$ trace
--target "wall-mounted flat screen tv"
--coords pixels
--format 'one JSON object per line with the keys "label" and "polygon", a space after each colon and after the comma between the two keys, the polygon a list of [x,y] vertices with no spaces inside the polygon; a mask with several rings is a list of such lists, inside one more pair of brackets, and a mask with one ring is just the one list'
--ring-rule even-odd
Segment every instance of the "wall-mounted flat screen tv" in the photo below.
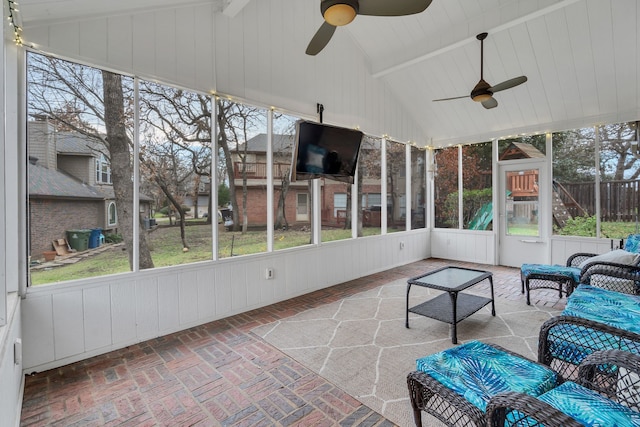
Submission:
{"label": "wall-mounted flat screen tv", "polygon": [[301,120],[296,123],[295,145],[291,171],[291,181],[306,180],[323,177],[344,182],[353,183],[353,177],[356,171],[358,156],[363,135],[361,131]]}

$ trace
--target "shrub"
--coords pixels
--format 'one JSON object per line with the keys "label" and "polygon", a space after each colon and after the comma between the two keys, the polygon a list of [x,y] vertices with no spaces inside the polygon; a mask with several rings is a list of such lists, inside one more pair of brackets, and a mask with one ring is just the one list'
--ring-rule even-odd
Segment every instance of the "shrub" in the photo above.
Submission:
{"label": "shrub", "polygon": [[110,233],[106,233],[105,236],[105,242],[108,243],[119,243],[123,241],[123,238],[121,234]]}
{"label": "shrub", "polygon": [[563,228],[559,229],[554,226],[557,230],[557,234],[564,235],[578,236],[587,237],[596,237],[596,226],[597,222],[595,216],[581,216],[579,217],[571,218],[567,220],[566,224]]}

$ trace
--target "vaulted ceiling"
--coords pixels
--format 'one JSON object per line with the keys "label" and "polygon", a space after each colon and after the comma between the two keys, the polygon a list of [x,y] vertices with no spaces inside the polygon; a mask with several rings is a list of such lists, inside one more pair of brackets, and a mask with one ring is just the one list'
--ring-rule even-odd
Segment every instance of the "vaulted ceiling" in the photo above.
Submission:
{"label": "vaulted ceiling", "polygon": [[[482,141],[514,134],[566,129],[600,123],[640,119],[640,32],[638,28],[640,9],[638,0],[434,0],[423,13],[405,17],[381,17],[359,16],[350,24],[336,30],[346,33],[362,51],[373,77],[382,80],[421,126],[433,146]],[[182,5],[215,4],[220,12],[232,17],[237,16],[249,2],[264,0],[20,0],[20,9],[24,25],[61,21],[75,18],[133,12],[150,8],[171,8]],[[475,36],[482,32],[490,33],[484,43],[484,79],[492,85],[523,74],[529,78],[525,84],[494,94],[499,107],[487,110],[469,98],[438,102],[432,100],[469,94],[480,78],[480,44]],[[318,2],[317,17],[300,16],[295,18],[310,24],[309,40],[322,22],[318,0],[289,0]],[[319,55],[332,55],[332,44],[341,41],[335,37]],[[273,3],[283,7],[291,2],[284,0]],[[295,8],[297,14],[309,8]],[[304,52],[291,52],[290,55],[304,55]]]}

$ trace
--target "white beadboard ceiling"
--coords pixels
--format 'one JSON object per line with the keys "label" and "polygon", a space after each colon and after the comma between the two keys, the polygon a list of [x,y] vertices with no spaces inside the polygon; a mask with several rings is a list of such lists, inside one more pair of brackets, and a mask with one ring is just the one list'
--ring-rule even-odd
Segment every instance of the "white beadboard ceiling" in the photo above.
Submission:
{"label": "white beadboard ceiling", "polygon": [[[360,16],[346,27],[336,29],[346,32],[361,49],[369,65],[371,75],[383,81],[422,127],[427,142],[434,146],[483,141],[493,138],[523,133],[559,130],[602,123],[640,119],[640,33],[638,29],[640,6],[638,0],[434,0],[428,9],[419,15],[388,18]],[[97,16],[114,15],[148,9],[215,3],[221,12],[233,17],[241,13],[247,3],[264,0],[20,0],[21,18],[25,26]],[[474,35],[488,31],[484,54],[484,77],[491,85],[522,75],[528,76],[528,82],[515,88],[494,94],[500,106],[489,111],[468,98],[435,103],[433,99],[467,95],[478,81],[480,74],[480,45]],[[318,1],[317,17],[298,16],[299,22],[314,23],[308,34],[313,34],[322,21],[319,9],[320,0],[286,0],[273,3],[274,7],[300,1]],[[319,55],[332,55],[332,41]],[[290,55],[305,55],[301,50]],[[303,12],[309,8],[291,8]]]}

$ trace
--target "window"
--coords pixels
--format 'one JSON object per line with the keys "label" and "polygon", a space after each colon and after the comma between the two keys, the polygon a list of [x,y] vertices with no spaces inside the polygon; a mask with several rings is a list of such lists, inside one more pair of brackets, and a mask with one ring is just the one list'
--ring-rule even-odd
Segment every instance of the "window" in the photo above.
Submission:
{"label": "window", "polygon": [[475,230],[492,230],[492,207],[492,143],[490,142],[462,146],[463,203],[463,228]]}
{"label": "window", "polygon": [[459,224],[458,171],[458,147],[449,147],[451,148],[440,149],[435,151],[435,172],[434,183],[435,227],[440,228],[459,228]]}
{"label": "window", "polygon": [[111,228],[112,227],[117,225],[117,213],[116,206],[115,202],[110,202],[108,206],[108,224]]}
{"label": "window", "polygon": [[[142,222],[140,229],[140,245],[144,245],[144,237],[153,241],[153,251],[149,253],[155,267],[168,266],[212,259],[212,222],[209,218],[217,218],[216,206],[210,203],[210,187],[201,185],[211,181],[211,117],[212,105],[210,96],[157,83],[140,80],[139,90],[140,96],[140,178],[141,186],[140,215]],[[152,233],[148,232],[156,225],[163,225]]]}
{"label": "window", "polygon": [[[638,211],[640,204],[640,160],[634,148],[634,141],[638,141],[637,122],[625,122],[590,128],[577,129],[553,134],[553,196],[554,234],[565,235],[609,238],[615,240],[622,239],[637,231]],[[599,154],[599,163],[596,168],[596,150]]]}
{"label": "window", "polygon": [[[600,236],[613,239],[620,239],[625,238],[630,234],[638,232],[638,228],[640,200],[640,157],[637,151],[637,144],[639,137],[638,126],[639,122],[625,122],[601,126],[598,129],[598,138],[600,149],[600,163],[599,167],[600,179]],[[633,145],[634,141],[636,145],[634,153]]]}
{"label": "window", "polygon": [[416,147],[410,147],[411,157],[411,229],[424,228],[426,223],[426,208],[427,204],[426,197],[426,152]]}
{"label": "window", "polygon": [[290,181],[290,172],[293,154],[296,117],[278,113],[274,114],[273,123],[274,133],[273,138],[273,159],[274,213],[274,239],[273,246],[275,250],[311,244],[311,226],[309,181]]}
{"label": "window", "polygon": [[321,186],[321,224],[322,230],[321,237],[321,241],[325,242],[352,238],[351,224],[352,216],[351,214],[352,191],[352,185],[347,183],[336,181],[326,178],[320,178]]}
{"label": "window", "polygon": [[309,221],[309,197],[308,193],[298,193],[296,199],[296,220],[303,221]]}
{"label": "window", "polygon": [[391,141],[386,141],[387,187],[387,232],[403,231],[406,230],[406,145]]}
{"label": "window", "polygon": [[[224,119],[219,120],[218,150],[220,158],[225,162],[219,162],[220,174],[229,186],[230,192],[230,209],[233,223],[218,235],[218,258],[267,252],[267,187],[266,174],[267,142],[267,110],[250,105],[217,98],[218,116]],[[255,167],[260,164],[263,166],[261,170]]]}
{"label": "window", "polygon": [[[32,285],[36,285],[127,271],[133,269],[127,254],[132,253],[133,214],[138,213],[133,207],[133,164],[125,162],[120,168],[117,176],[110,170],[107,155],[100,156],[96,163],[96,153],[108,153],[109,158],[133,159],[131,153],[133,126],[128,117],[132,117],[133,95],[133,78],[39,54],[27,52],[27,149],[31,160],[27,167],[30,258],[41,263],[31,263],[29,272]],[[53,250],[67,251],[67,244],[78,253],[94,249],[101,244],[100,235],[104,235],[107,242],[124,241],[126,251],[106,251],[76,263],[47,269],[44,254]],[[113,183],[113,189],[89,185],[96,181],[102,183]],[[121,95],[103,99],[104,90]],[[105,211],[105,200],[113,200]],[[140,262],[143,268],[153,266]]]}
{"label": "window", "polygon": [[339,219],[346,219],[347,199],[347,193],[334,193],[334,200],[333,204],[334,212],[334,216]]}
{"label": "window", "polygon": [[363,138],[358,160],[358,166],[357,183],[361,204],[358,209],[358,223],[357,236],[374,235],[379,235],[381,231],[381,211],[382,205],[381,190],[382,186],[381,175],[381,147],[382,139],[371,137],[366,134]]}
{"label": "window", "polygon": [[106,157],[102,152],[96,159],[96,182],[104,184],[112,184],[111,175],[111,169],[108,161]]}

